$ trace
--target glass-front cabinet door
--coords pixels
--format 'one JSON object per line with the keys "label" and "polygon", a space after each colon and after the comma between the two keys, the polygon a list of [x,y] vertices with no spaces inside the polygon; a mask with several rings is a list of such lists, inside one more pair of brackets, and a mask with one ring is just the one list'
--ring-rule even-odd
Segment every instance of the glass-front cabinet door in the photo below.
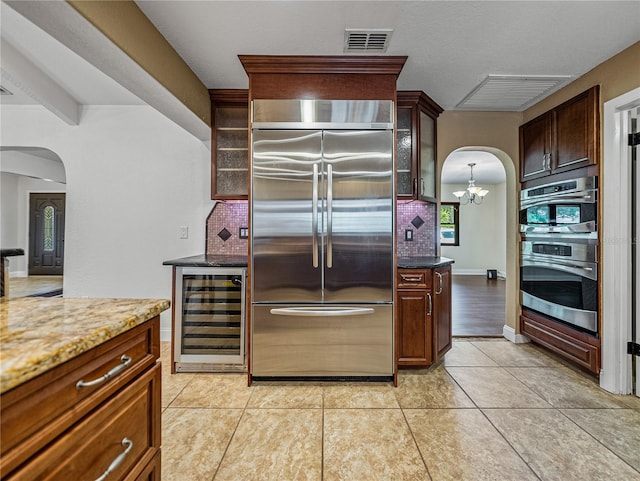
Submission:
{"label": "glass-front cabinet door", "polygon": [[436,193],[436,119],[443,109],[439,106],[422,91],[397,91],[398,104],[397,109],[397,161],[396,165],[397,173],[397,184],[396,195],[399,200],[422,200],[432,202],[437,202]]}
{"label": "glass-front cabinet door", "polygon": [[211,199],[247,199],[248,189],[248,90],[221,89],[209,91],[212,104],[212,154],[211,177]]}
{"label": "glass-front cabinet door", "polygon": [[420,111],[420,188],[419,190],[421,198],[436,198],[436,175],[435,124],[435,119]]}
{"label": "glass-front cabinet door", "polygon": [[398,107],[397,112],[397,122],[396,131],[397,139],[397,188],[396,193],[397,197],[405,197],[412,198],[414,195],[414,178],[415,169],[414,162],[415,158],[412,147],[413,143],[412,138],[412,107]]}

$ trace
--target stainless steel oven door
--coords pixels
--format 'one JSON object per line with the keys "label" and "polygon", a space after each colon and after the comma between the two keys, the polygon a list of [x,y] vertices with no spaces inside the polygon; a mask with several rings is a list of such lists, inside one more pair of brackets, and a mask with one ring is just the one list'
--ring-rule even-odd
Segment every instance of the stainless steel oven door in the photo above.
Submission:
{"label": "stainless steel oven door", "polygon": [[526,235],[547,234],[576,234],[597,236],[597,202],[598,198],[597,181],[596,177],[585,177],[568,181],[564,181],[526,189],[521,192],[519,219],[520,223],[520,231]]}
{"label": "stainless steel oven door", "polygon": [[583,262],[575,260],[551,259],[543,259],[529,255],[523,255],[521,259],[521,302],[523,306],[585,330],[592,334],[597,334],[598,330],[597,314],[598,302],[597,264],[592,262]]}

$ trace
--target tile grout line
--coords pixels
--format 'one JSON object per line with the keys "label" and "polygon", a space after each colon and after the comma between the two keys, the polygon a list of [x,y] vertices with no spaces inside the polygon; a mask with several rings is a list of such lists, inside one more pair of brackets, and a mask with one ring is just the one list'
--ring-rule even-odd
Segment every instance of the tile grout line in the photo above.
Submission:
{"label": "tile grout line", "polygon": [[[615,452],[592,434],[567,415],[560,409],[557,409],[558,412],[585,433],[608,451],[615,457],[621,461],[626,464],[635,471],[640,473],[640,470],[633,466]],[[584,409],[592,409],[590,408],[573,408],[577,410]],[[607,409],[615,410],[617,408],[602,408]]]}
{"label": "tile grout line", "polygon": [[[214,481],[217,475],[230,446],[233,439],[242,420],[245,416],[246,410],[252,396],[254,395],[252,391],[250,395],[247,399],[243,408],[242,407],[242,412],[236,424],[223,453],[210,481]],[[224,409],[229,409],[228,407]]]}
{"label": "tile grout line", "polygon": [[[406,424],[408,428],[414,443],[422,461],[430,481],[434,481],[430,473],[429,468],[422,452],[418,444],[413,431],[407,419],[403,408],[401,406],[399,411],[401,411]],[[400,406],[399,402],[398,403]]]}
{"label": "tile grout line", "polygon": [[[522,455],[511,442],[507,439],[503,433],[498,427],[493,424],[484,411],[483,408],[478,408],[484,417],[500,436],[504,439],[507,444],[516,454],[529,469],[537,479],[541,480],[543,479],[541,474],[539,475],[528,462],[524,459]],[[549,410],[546,408],[519,408],[522,409],[543,409],[547,411]],[[501,408],[504,409],[510,409],[508,408]],[[487,409],[492,409],[490,408],[484,408]]]}

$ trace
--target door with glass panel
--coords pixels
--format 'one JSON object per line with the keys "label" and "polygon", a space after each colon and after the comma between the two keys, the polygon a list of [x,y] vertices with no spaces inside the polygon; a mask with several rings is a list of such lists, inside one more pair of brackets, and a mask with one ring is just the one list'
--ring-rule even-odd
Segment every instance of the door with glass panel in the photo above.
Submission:
{"label": "door with glass panel", "polygon": [[28,275],[63,275],[64,259],[65,198],[65,193],[30,193],[29,233],[29,258]]}

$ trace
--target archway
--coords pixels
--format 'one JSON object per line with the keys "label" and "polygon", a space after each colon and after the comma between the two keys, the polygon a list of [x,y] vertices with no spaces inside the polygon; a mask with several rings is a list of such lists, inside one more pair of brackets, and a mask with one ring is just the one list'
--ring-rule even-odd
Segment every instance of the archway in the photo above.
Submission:
{"label": "archway", "polygon": [[55,256],[60,268],[50,276],[43,279],[27,278],[29,274],[28,260],[33,249],[30,243],[30,199],[33,195],[44,193],[61,198],[66,192],[66,171],[61,158],[54,152],[46,148],[17,146],[1,146],[0,150],[1,160],[0,177],[2,188],[2,221],[0,227],[2,245],[24,249],[25,255],[12,258],[9,266],[10,270],[9,275],[16,278],[9,288],[17,296],[56,292],[62,290],[62,277],[59,273],[63,266],[61,260],[64,256],[64,221],[58,213],[53,217],[50,233],[54,235],[58,241],[55,245]]}
{"label": "archway", "polygon": [[[505,267],[503,272],[505,279],[505,321],[502,334],[505,338],[513,342],[527,342],[527,339],[519,334],[519,327],[518,323],[520,311],[520,307],[518,295],[519,276],[518,267],[519,240],[517,220],[518,196],[519,183],[517,182],[516,171],[513,161],[510,156],[503,151],[493,147],[471,145],[455,149],[447,155],[440,169],[439,182],[440,199],[444,199],[445,191],[442,186],[442,172],[446,161],[452,153],[474,151],[492,154],[503,165],[505,177],[504,196],[505,200],[504,207],[504,235]],[[442,246],[439,253],[442,255]]]}

